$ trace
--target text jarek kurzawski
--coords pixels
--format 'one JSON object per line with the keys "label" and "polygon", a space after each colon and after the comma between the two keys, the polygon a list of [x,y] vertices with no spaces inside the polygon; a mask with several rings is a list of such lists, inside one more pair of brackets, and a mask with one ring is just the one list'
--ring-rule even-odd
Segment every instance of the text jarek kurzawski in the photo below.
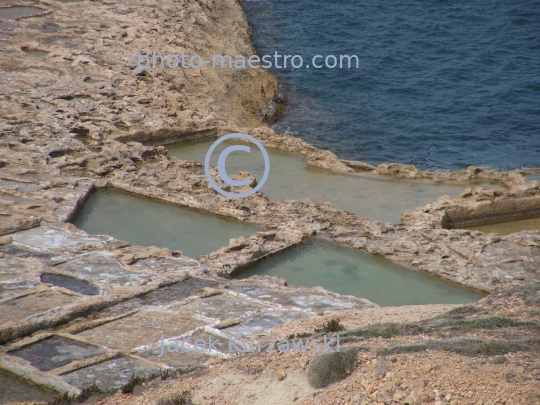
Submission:
{"label": "text jarek kurzawski", "polygon": [[183,339],[179,341],[176,339],[165,339],[162,334],[160,347],[161,351],[158,357],[162,357],[165,352],[174,353],[185,352],[183,353],[195,352],[199,353],[212,352],[245,353],[264,352],[268,353],[303,352],[321,353],[328,352],[340,352],[340,339],[339,335],[334,339],[328,340],[326,335],[318,339],[256,339],[236,338],[230,335],[225,346],[219,349],[217,345],[221,343],[222,339],[213,339],[212,335],[208,335],[208,340],[202,339],[196,339],[193,343],[191,339]]}

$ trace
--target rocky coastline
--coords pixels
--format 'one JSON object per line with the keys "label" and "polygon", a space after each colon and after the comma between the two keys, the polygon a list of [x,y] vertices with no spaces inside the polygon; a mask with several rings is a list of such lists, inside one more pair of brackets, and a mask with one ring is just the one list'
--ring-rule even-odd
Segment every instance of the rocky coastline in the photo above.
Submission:
{"label": "rocky coastline", "polygon": [[[350,329],[357,327],[350,312],[382,309],[369,301],[317,289],[287,287],[283,280],[270,278],[234,280],[225,278],[241,267],[315,236],[386,258],[409,268],[492,294],[519,290],[540,280],[540,232],[526,231],[504,236],[452,228],[467,224],[540,214],[539,182],[527,182],[524,176],[536,170],[494,171],[476,167],[454,172],[425,172],[411,165],[384,163],[377,166],[345,160],[294,137],[274,133],[266,124],[276,118],[284,101],[275,78],[263,69],[150,69],[137,74],[137,54],[144,52],[218,54],[253,54],[250,26],[238,0],[161,1],[131,0],[120,2],[64,2],[41,0],[32,6],[41,11],[13,22],[0,57],[0,210],[0,312],[0,336],[0,368],[52,391],[77,395],[83,391],[85,370],[103,371],[100,365],[121,358],[148,376],[164,369],[190,368],[192,364],[214,367],[215,358],[191,359],[192,363],[159,363],[151,356],[153,335],[136,345],[128,335],[142,336],[151,323],[181,331],[177,336],[193,336],[204,331],[218,335],[227,328],[264,333],[304,333],[336,313]],[[222,196],[210,187],[200,163],[170,157],[163,145],[235,132],[256,136],[265,147],[303,154],[307,164],[341,173],[365,172],[396,179],[426,179],[436,182],[492,181],[504,187],[499,189],[467,188],[455,200],[446,197],[402,214],[401,224],[380,223],[313,200],[274,200],[259,194],[238,201]],[[101,188],[110,188],[267,228],[247,238],[236,238],[215,252],[195,258],[165,248],[136,246],[104,235],[88,235],[69,223],[91,192]],[[90,356],[40,369],[17,352],[54,338],[100,349]],[[92,296],[42,281],[44,274],[83,279],[100,291]],[[510,306],[511,317],[538,319],[538,303]],[[412,309],[411,323],[435,316],[453,308],[435,306],[429,309]],[[366,403],[383,403],[372,383],[366,388],[361,381],[359,391],[368,392]],[[489,296],[476,305],[495,317]],[[205,300],[212,300],[216,312],[202,314]],[[299,397],[308,404],[314,391],[306,388]],[[101,275],[106,268],[115,268],[119,278]],[[359,361],[377,366],[380,355]],[[119,331],[117,340],[102,338],[113,330]],[[196,394],[198,403],[218,403]],[[227,311],[224,301],[234,302],[234,313]],[[266,322],[269,313],[277,322]],[[28,6],[13,1],[10,6]],[[339,403],[356,403],[342,398]],[[262,290],[254,295],[245,291]]]}

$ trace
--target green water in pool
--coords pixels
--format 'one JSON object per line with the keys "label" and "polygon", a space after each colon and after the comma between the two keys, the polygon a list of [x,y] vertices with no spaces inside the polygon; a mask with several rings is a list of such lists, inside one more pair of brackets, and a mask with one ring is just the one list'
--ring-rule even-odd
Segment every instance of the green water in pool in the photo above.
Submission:
{"label": "green water in pool", "polygon": [[[308,198],[314,201],[329,202],[339,209],[355,213],[373,220],[395,223],[400,223],[402,212],[422,206],[444,195],[455,197],[462,191],[474,184],[439,184],[431,181],[413,180],[396,180],[370,174],[340,174],[306,165],[304,156],[267,148],[270,160],[270,175],[260,192],[278,200]],[[232,152],[227,159],[226,168],[229,176],[240,171],[248,171],[260,181],[264,170],[264,162],[262,154],[255,145],[250,145],[251,153],[238,151]],[[166,146],[170,155],[185,160],[204,162],[205,155],[215,138],[183,142]],[[211,164],[216,166],[219,153],[234,142],[225,141],[218,146],[212,155]]]}
{"label": "green water in pool", "polygon": [[330,291],[345,295],[351,295],[369,300],[383,306],[419,305],[424,304],[464,304],[477,301],[486,295],[480,292],[463,288],[457,285],[415,270],[409,269],[382,258],[319,239],[311,239],[303,244],[266,258],[236,273],[232,277],[241,279],[256,275],[282,276],[291,286],[315,287],[321,286]]}
{"label": "green water in pool", "polygon": [[106,234],[136,245],[165,247],[174,250],[180,250],[190,257],[196,258],[201,255],[210,253],[228,244],[230,238],[236,238],[240,236],[249,236],[266,229],[213,215],[208,215],[195,210],[187,209],[145,198],[137,197],[114,190],[99,190],[92,193],[73,221],[73,224],[91,234]]}

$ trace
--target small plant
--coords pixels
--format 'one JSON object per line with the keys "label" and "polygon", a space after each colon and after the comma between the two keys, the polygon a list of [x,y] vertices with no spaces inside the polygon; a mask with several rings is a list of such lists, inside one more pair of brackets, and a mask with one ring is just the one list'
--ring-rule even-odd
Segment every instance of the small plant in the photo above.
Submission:
{"label": "small plant", "polygon": [[497,356],[490,359],[490,361],[493,364],[502,364],[506,362],[507,362],[507,358],[504,356]]}
{"label": "small plant", "polygon": [[171,369],[160,369],[160,376],[161,380],[165,380],[169,378],[173,378],[175,377],[177,373],[175,370]]}
{"label": "small plant", "polygon": [[319,333],[323,332],[330,333],[337,332],[345,330],[345,328],[341,323],[340,319],[336,317],[322,324],[320,328],[316,328],[314,332]]}
{"label": "small plant", "polygon": [[519,321],[504,317],[488,317],[484,318],[478,318],[459,320],[452,320],[444,321],[431,327],[432,330],[444,330],[455,331],[463,333],[478,329],[495,329],[509,327],[522,327],[534,329],[539,329],[539,325],[533,321]]}
{"label": "small plant", "polygon": [[286,339],[289,340],[301,338],[304,338],[312,336],[312,333],[307,332],[304,332],[300,333],[295,333],[288,335]]}
{"label": "small plant", "polygon": [[73,397],[71,396],[67,393],[63,393],[60,397],[58,397],[52,401],[48,402],[48,404],[46,405],[68,405],[72,403],[73,403]]}
{"label": "small plant", "polygon": [[421,326],[417,324],[408,324],[387,323],[383,324],[377,324],[349,331],[344,334],[346,336],[355,336],[369,338],[381,337],[387,339],[397,336],[408,336],[422,333],[426,330]]}
{"label": "small plant", "polygon": [[503,359],[495,359],[511,352],[539,351],[540,339],[530,339],[518,341],[498,340],[487,340],[460,338],[460,339],[455,339],[439,341],[434,341],[427,343],[421,343],[391,346],[392,347],[384,347],[377,350],[377,356],[393,355],[403,353],[424,351],[429,349],[434,350],[445,351],[471,357],[478,356],[496,356],[490,362],[497,364]]}
{"label": "small plant", "polygon": [[338,352],[332,352],[321,354],[315,357],[311,363],[308,372],[308,380],[311,386],[315,388],[322,388],[327,386],[332,383],[339,381],[345,378],[353,372],[357,364],[357,359],[359,348],[351,347]]}
{"label": "small plant", "polygon": [[134,374],[133,374],[129,381],[121,388],[122,393],[126,394],[131,393],[132,393],[135,387],[136,386],[141,384],[147,380],[148,379],[142,378],[140,377]]}
{"label": "small plant", "polygon": [[180,394],[181,393],[175,393],[168,396],[163,397],[159,398],[156,402],[156,405],[193,405],[191,401],[191,399],[189,395],[189,391],[185,391]]}
{"label": "small plant", "polygon": [[384,347],[377,350],[377,355],[380,356],[392,355],[406,353],[411,353],[424,351],[428,349],[428,345],[421,343],[415,344],[397,345],[388,347]]}
{"label": "small plant", "polygon": [[442,317],[447,317],[451,319],[463,319],[465,316],[474,314],[481,311],[480,310],[480,309],[470,305],[466,305],[464,306],[458,307],[451,310],[442,315]]}
{"label": "small plant", "polygon": [[184,375],[199,370],[203,370],[207,368],[203,366],[193,366],[195,367],[185,368],[186,369],[180,368],[176,369],[176,374],[179,375]]}

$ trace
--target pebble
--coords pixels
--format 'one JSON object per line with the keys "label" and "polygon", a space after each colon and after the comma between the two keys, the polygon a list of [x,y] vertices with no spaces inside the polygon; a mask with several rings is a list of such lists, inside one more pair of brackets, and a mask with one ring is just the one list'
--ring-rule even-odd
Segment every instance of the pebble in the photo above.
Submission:
{"label": "pebble", "polygon": [[0,245],[6,245],[12,243],[13,240],[11,236],[3,236],[1,237],[0,238]]}

